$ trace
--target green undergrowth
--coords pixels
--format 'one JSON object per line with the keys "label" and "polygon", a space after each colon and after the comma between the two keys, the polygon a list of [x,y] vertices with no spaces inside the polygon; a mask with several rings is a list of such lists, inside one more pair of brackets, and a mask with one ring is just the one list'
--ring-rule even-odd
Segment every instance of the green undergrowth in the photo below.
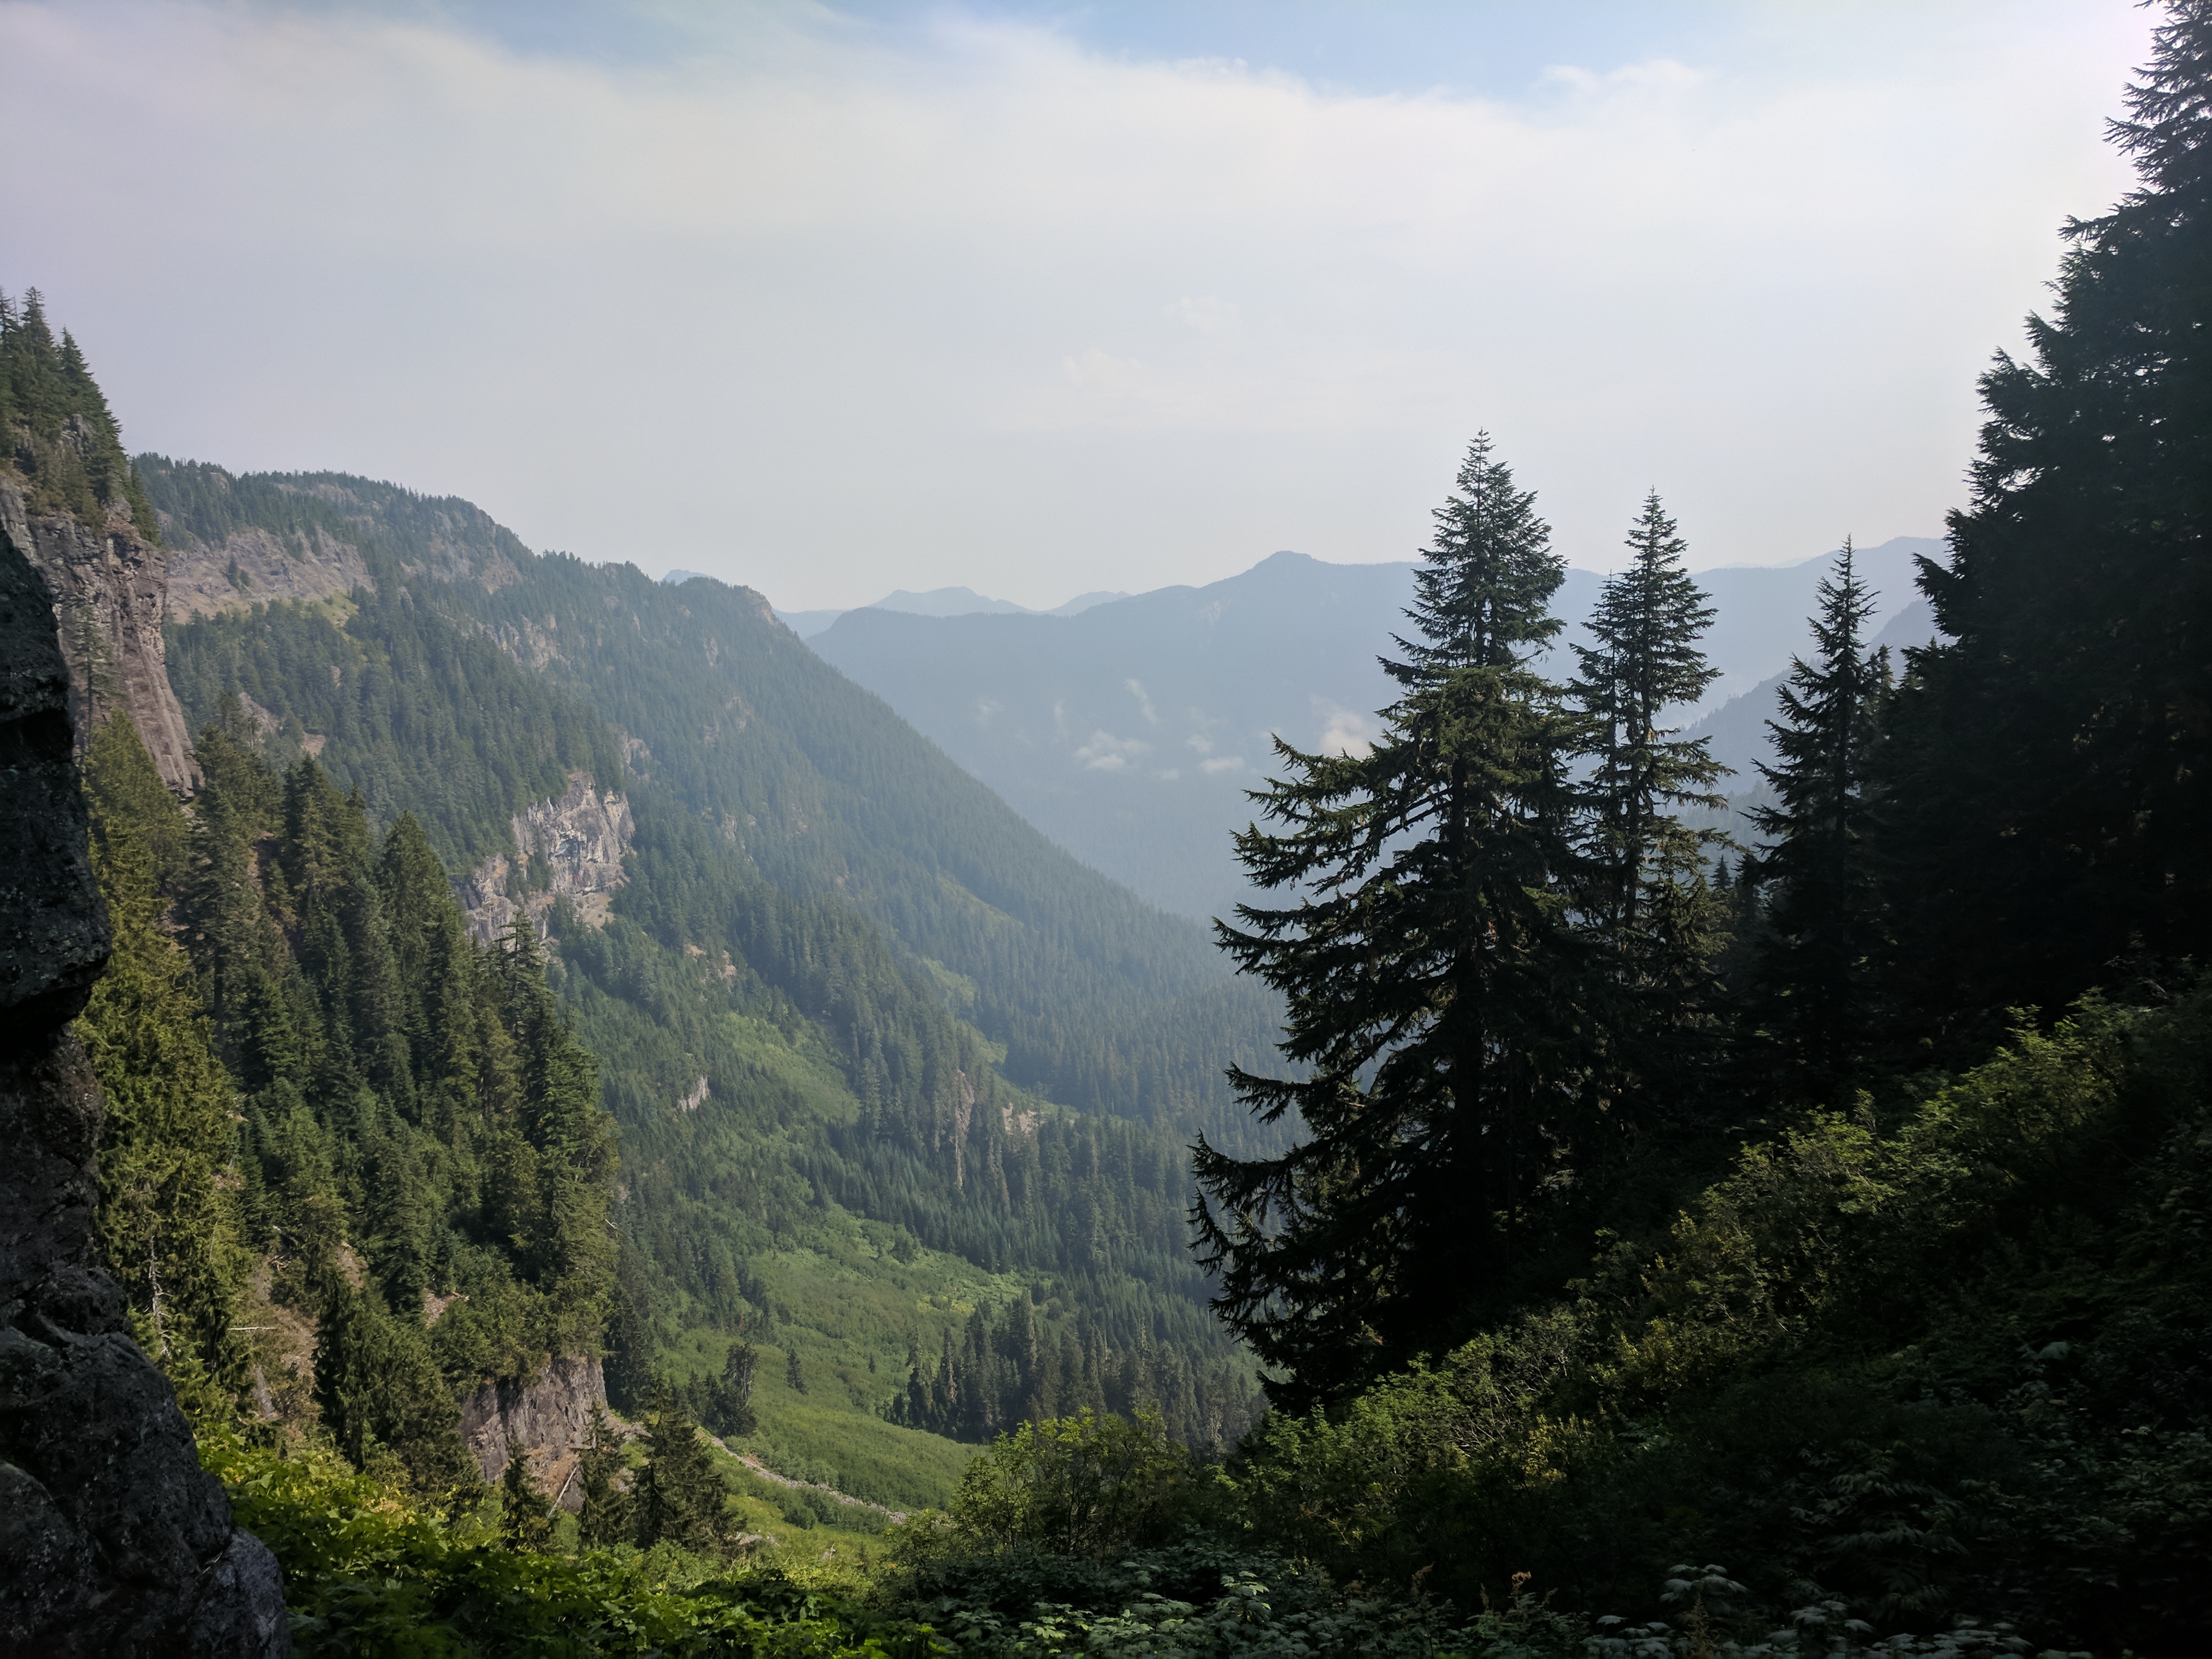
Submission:
{"label": "green undergrowth", "polygon": [[1336,1412],[1273,1417],[1240,1448],[1231,1513],[1251,1545],[1322,1564],[1343,1578],[1427,1588],[1468,1603],[1498,1594],[1517,1575],[1589,1612],[1657,1618],[1647,1588],[1671,1561],[1722,1561],[1742,1583],[1729,1632],[1749,1643],[1807,1607],[1893,1634],[2011,1621],[2037,1644],[2156,1656],[2198,1651],[2212,1612],[2202,1549],[2212,1517],[2212,1376],[2206,1370],[2212,1125],[2212,994],[2200,988],[2160,1009],[2122,1009],[2093,1000],[2047,1034],[2023,1030],[2004,1050],[1907,1109],[1819,1113],[1756,1145],[1656,1237],[1615,1242],[1559,1297],[1372,1388]]}
{"label": "green undergrowth", "polygon": [[[866,1537],[821,1531],[803,1551],[761,1550],[733,1568],[665,1546],[557,1554],[512,1552],[495,1547],[492,1530],[469,1519],[453,1524],[320,1449],[281,1452],[253,1447],[228,1431],[202,1427],[201,1461],[223,1480],[239,1522],[270,1546],[283,1571],[295,1650],[305,1659],[342,1655],[378,1659],[506,1659],[507,1656],[665,1655],[777,1656],[779,1659],[912,1659],[952,1651],[921,1625],[868,1612],[856,1597]],[[747,1492],[735,1504],[748,1522],[771,1522],[773,1505]]]}

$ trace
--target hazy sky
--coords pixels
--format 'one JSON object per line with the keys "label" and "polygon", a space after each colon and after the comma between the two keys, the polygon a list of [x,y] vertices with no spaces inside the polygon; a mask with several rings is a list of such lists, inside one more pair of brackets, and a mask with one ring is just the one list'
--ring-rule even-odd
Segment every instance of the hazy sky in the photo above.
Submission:
{"label": "hazy sky", "polygon": [[0,288],[38,286],[89,352],[132,445],[246,469],[338,468],[471,497],[538,546],[722,574],[798,609],[957,582],[1038,606],[1085,589],[1214,580],[1283,547],[1344,562],[1411,557],[1474,430],[1488,427],[1577,565],[1607,566],[1644,490],[1661,489],[1704,565],[1802,559],[1840,538],[1938,533],[1972,450],[1976,374],[2045,296],[2065,216],[2100,211],[2127,177],[2100,137],[2152,21],[2126,0],[1734,4],[1298,4],[215,5],[1,3]]}

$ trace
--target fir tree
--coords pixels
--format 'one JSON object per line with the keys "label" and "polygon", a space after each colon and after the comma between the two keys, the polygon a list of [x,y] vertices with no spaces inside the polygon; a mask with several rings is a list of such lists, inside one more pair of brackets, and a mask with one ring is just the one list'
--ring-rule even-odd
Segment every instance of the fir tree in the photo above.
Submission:
{"label": "fir tree", "polygon": [[637,1518],[632,1494],[617,1483],[626,1472],[623,1440],[604,1408],[593,1405],[586,1438],[580,1454],[577,1479],[583,1502],[578,1518],[580,1540],[587,1547],[607,1548],[636,1540]]}
{"label": "fir tree", "polygon": [[1575,646],[1581,670],[1571,690],[1588,723],[1597,879],[1592,901],[1615,938],[1632,938],[1645,920],[1645,900],[1655,886],[1677,884],[1696,871],[1709,834],[1691,831],[1675,814],[1681,807],[1721,809],[1726,803],[1712,792],[1723,770],[1710,754],[1708,739],[1683,740],[1662,723],[1668,711],[1696,702],[1717,676],[1697,643],[1716,614],[1681,562],[1687,546],[1655,492],[1650,495],[1627,542],[1632,562],[1605,582],[1589,622],[1594,646]]}
{"label": "fir tree", "polygon": [[324,1425],[347,1459],[364,1472],[377,1468],[379,1448],[396,1460],[410,1487],[438,1504],[465,1498],[482,1487],[481,1474],[460,1437],[459,1410],[418,1325],[390,1314],[373,1288],[356,1290],[335,1275],[325,1286],[314,1355],[314,1393]]}
{"label": "fir tree", "polygon": [[56,340],[40,291],[32,288],[18,302],[0,293],[0,470],[21,480],[32,514],[68,513],[90,526],[102,526],[112,512],[125,514],[140,536],[158,544],[160,536],[154,512],[124,450],[116,422],[78,344],[66,331]]}
{"label": "fir tree", "polygon": [[1724,809],[1713,787],[1723,772],[1704,739],[1686,740],[1665,723],[1668,712],[1696,701],[1717,676],[1697,643],[1715,614],[1681,563],[1687,547],[1653,491],[1628,538],[1630,565],[1606,580],[1588,623],[1594,645],[1575,647],[1580,670],[1569,691],[1583,720],[1587,782],[1586,847],[1593,870],[1587,911],[1607,945],[1618,991],[1613,1042],[1620,1057],[1616,1111],[1624,1130],[1651,1115],[1663,1093],[1678,1109],[1710,1057],[1717,988],[1711,969],[1724,919],[1701,874],[1704,855],[1722,832],[1688,828],[1678,814],[1682,808]]}
{"label": "fir tree", "polygon": [[1287,778],[1254,796],[1283,834],[1248,828],[1236,844],[1255,884],[1298,896],[1286,908],[1239,907],[1242,926],[1217,924],[1224,948],[1285,997],[1289,1030],[1281,1052],[1304,1076],[1284,1080],[1237,1069],[1232,1077],[1247,1105],[1267,1123],[1297,1114],[1306,1139],[1280,1156],[1240,1161],[1201,1139],[1194,1157],[1204,1197],[1194,1213],[1206,1261],[1222,1274],[1215,1307],[1287,1381],[1270,1392],[1291,1404],[1331,1395],[1448,1336],[1467,1309],[1506,1291],[1547,1225],[1554,1195],[1568,1184],[1601,1038],[1593,952],[1576,919],[1589,901],[1567,766],[1577,731],[1530,663],[1560,626],[1546,608],[1564,574],[1544,525],[1484,436],[1474,443],[1416,580],[1415,640],[1388,667],[1404,690],[1369,756],[1310,756],[1277,744]]}
{"label": "fir tree", "polygon": [[501,1547],[516,1553],[542,1553],[550,1547],[553,1529],[552,1506],[530,1473],[527,1449],[518,1438],[509,1437],[505,1448],[506,1460],[500,1484],[501,1500],[499,1533]]}
{"label": "fir tree", "polygon": [[644,1462],[637,1472],[635,1487],[641,1542],[647,1545],[665,1541],[700,1554],[716,1555],[726,1550],[731,1534],[727,1490],[695,1421],[678,1405],[671,1393],[663,1388],[647,1417]]}
{"label": "fir tree", "polygon": [[726,1356],[717,1393],[718,1417],[713,1426],[726,1437],[750,1436],[757,1426],[757,1415],[751,1403],[754,1376],[758,1353],[750,1342],[740,1340],[732,1344]]}
{"label": "fir tree", "polygon": [[1869,837],[1873,808],[1868,782],[1889,679],[1887,652],[1865,650],[1862,635],[1876,599],[1856,573],[1849,538],[1818,591],[1820,608],[1813,623],[1814,660],[1796,658],[1779,694],[1782,719],[1768,722],[1778,763],[1759,767],[1778,802],[1753,812],[1753,824],[1767,842],[1758,854],[1758,875],[1765,890],[1752,1001],[1763,1055],[1778,1064],[1788,1091],[1805,1101],[1831,1102],[1851,1079],[1869,1042],[1881,953],[1880,905]]}

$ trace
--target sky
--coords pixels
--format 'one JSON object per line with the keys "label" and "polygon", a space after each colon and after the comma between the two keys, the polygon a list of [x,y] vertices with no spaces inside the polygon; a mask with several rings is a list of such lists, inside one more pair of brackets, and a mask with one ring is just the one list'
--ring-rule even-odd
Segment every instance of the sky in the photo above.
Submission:
{"label": "sky", "polygon": [[341,469],[476,501],[534,546],[743,581],[790,611],[954,584],[1042,608],[1082,592],[1218,580],[1282,548],[1343,562],[1415,557],[1472,435],[1487,429],[1576,566],[1610,568],[1642,496],[1658,489],[1703,567],[1801,561],[1841,540],[1939,534],[1973,452],[1977,375],[2046,300],[2064,219],[2102,211],[2128,183],[2102,135],[2154,20],[2128,0],[1447,4],[1252,0],[1115,4],[708,3],[0,3],[0,90],[12,155],[0,174],[0,289],[37,288],[86,349],[133,447],[249,470]]}

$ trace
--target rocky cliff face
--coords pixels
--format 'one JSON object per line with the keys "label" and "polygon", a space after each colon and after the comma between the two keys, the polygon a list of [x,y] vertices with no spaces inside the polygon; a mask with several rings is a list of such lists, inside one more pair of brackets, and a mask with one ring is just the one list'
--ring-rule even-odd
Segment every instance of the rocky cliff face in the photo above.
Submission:
{"label": "rocky cliff face", "polygon": [[[315,601],[348,593],[356,587],[375,587],[360,550],[318,526],[305,526],[287,538],[256,525],[234,528],[219,540],[208,542],[179,532],[170,551],[168,592],[169,614],[177,620],[250,609],[253,605],[277,601]],[[165,541],[172,535],[170,515],[163,514]]]}
{"label": "rocky cliff face", "polygon": [[518,580],[515,556],[527,550],[480,508],[456,498],[432,498],[339,474],[234,475],[217,466],[142,454],[137,467],[171,552],[172,605],[179,617],[201,616],[280,599],[315,600],[375,586],[362,548],[371,537],[397,560],[398,573],[405,580],[474,581],[492,591]]}
{"label": "rocky cliff face", "polygon": [[167,556],[118,515],[96,526],[66,514],[29,517],[20,489],[0,479],[0,530],[44,578],[51,594],[69,678],[69,713],[81,748],[94,727],[119,708],[131,719],[164,781],[179,792],[189,792],[198,781],[188,732],[167,674],[162,629],[167,605]]}
{"label": "rocky cliff face", "polygon": [[526,1448],[532,1475],[540,1488],[572,1513],[581,1508],[581,1492],[574,1480],[580,1452],[588,1435],[592,1407],[605,1408],[606,1396],[602,1365],[598,1358],[559,1358],[526,1384],[486,1383],[463,1405],[461,1431],[487,1481],[497,1483],[505,1470],[510,1438]]}
{"label": "rocky cliff face", "polygon": [[544,936],[544,917],[557,896],[568,898],[587,926],[603,926],[610,914],[613,894],[627,880],[621,862],[634,843],[634,825],[627,799],[617,793],[598,793],[587,773],[570,773],[568,789],[560,799],[537,802],[510,821],[519,854],[515,861],[496,854],[459,883],[459,898],[475,936],[488,942],[504,934],[519,912],[529,914]]}
{"label": "rocky cliff face", "polygon": [[[168,1384],[129,1335],[122,1292],[94,1264],[95,1144],[104,1108],[100,1089],[67,1023],[80,1011],[108,954],[106,920],[86,856],[86,811],[72,760],[70,680],[55,626],[53,590],[16,541],[25,532],[17,496],[13,518],[0,514],[0,764],[9,778],[0,844],[0,1651],[50,1656],[280,1656],[291,1650],[278,1568],[266,1547],[235,1526],[221,1483],[200,1468],[190,1430]],[[112,571],[99,579],[120,590],[130,578]]]}

